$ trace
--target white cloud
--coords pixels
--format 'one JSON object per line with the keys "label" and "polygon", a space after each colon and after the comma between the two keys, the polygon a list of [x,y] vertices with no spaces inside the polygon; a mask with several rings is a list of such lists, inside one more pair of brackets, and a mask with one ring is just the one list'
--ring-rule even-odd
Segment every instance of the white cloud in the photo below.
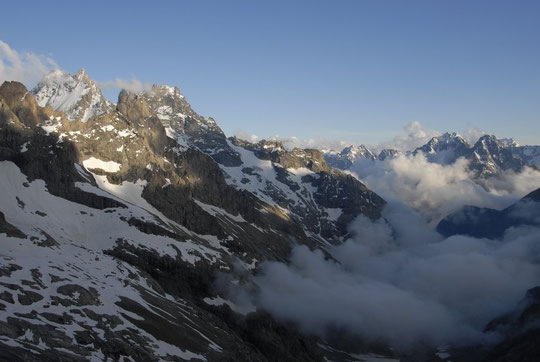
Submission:
{"label": "white cloud", "polygon": [[428,142],[432,138],[441,135],[441,132],[430,129],[418,121],[414,121],[404,126],[404,134],[394,137],[391,141],[382,143],[373,147],[379,153],[382,149],[389,148],[397,149],[401,151],[409,151],[421,146]]}
{"label": "white cloud", "polygon": [[466,130],[460,135],[468,142],[468,143],[472,145],[476,143],[477,140],[481,137],[487,133],[477,128],[471,128]]}
{"label": "white cloud", "polygon": [[234,136],[238,138],[249,142],[254,143],[258,142],[260,139],[257,135],[249,133],[239,129],[235,132]]}
{"label": "white cloud", "polygon": [[105,90],[110,88],[114,88],[123,89],[133,92],[140,92],[148,90],[152,88],[152,85],[149,83],[144,83],[134,77],[130,80],[118,78],[109,81],[97,82],[97,84],[101,89]]}
{"label": "white cloud", "polygon": [[[503,241],[456,236],[445,239],[430,229],[416,213],[400,203],[390,203],[383,212],[385,219],[374,222],[364,217],[359,217],[350,228],[358,232],[344,243],[328,250],[335,260],[328,259],[320,250],[311,251],[305,245],[294,248],[289,264],[266,261],[252,281],[259,287],[239,292],[245,302],[247,292],[254,304],[282,320],[295,322],[306,332],[324,336],[331,329],[345,330],[368,341],[385,341],[397,348],[409,348],[416,343],[429,344],[436,346],[447,344],[466,344],[494,340],[497,336],[483,333],[484,326],[494,318],[513,309],[528,289],[540,284],[540,256],[537,244],[540,228],[509,229]],[[233,298],[236,290],[227,295]]]}
{"label": "white cloud", "polygon": [[504,208],[540,186],[540,172],[527,167],[520,173],[507,171],[486,180],[476,180],[468,169],[468,164],[466,160],[461,158],[451,165],[442,165],[429,162],[422,153],[415,155],[403,155],[383,162],[379,161],[360,160],[351,166],[351,173],[357,177],[370,188],[387,200],[401,200],[418,212],[434,226],[440,219],[466,205],[499,209]]}
{"label": "white cloud", "polygon": [[21,82],[31,89],[42,77],[46,73],[52,69],[57,69],[58,67],[57,63],[50,57],[29,52],[19,52],[13,49],[6,43],[0,40],[0,83],[7,81],[17,81]]}

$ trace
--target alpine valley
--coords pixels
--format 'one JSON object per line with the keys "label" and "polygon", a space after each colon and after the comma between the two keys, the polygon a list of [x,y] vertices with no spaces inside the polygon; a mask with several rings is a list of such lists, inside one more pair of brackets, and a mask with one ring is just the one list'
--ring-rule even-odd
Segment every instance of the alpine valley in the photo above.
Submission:
{"label": "alpine valley", "polygon": [[[360,180],[354,168],[393,161],[402,157],[419,158],[442,167],[464,161],[475,187],[485,188],[502,174],[540,171],[540,146],[521,146],[511,140],[484,135],[471,145],[457,133],[446,133],[413,150],[385,149],[377,153],[364,146],[351,146],[342,150],[286,149],[279,140],[264,140],[253,143],[234,137],[227,138],[214,119],[197,115],[178,88],[160,84],[140,93],[121,91],[115,105],[107,99],[83,69],[73,75],[54,69],[31,91],[19,82],[5,81],[0,87],[0,361],[185,361],[537,361],[540,357],[540,293],[537,285],[529,285],[511,308],[491,318],[482,331],[489,341],[440,346],[420,342],[407,346],[396,346],[383,338],[367,338],[337,324],[317,333],[256,303],[262,287],[255,278],[268,263],[289,265],[292,251],[300,247],[320,254],[322,260],[339,264],[332,251],[355,236],[354,223],[358,218],[376,224],[386,220],[385,207],[390,203]],[[439,223],[436,229],[443,236],[470,235],[503,244],[505,233],[518,227],[538,227],[539,184],[502,210],[465,206],[429,221]]]}

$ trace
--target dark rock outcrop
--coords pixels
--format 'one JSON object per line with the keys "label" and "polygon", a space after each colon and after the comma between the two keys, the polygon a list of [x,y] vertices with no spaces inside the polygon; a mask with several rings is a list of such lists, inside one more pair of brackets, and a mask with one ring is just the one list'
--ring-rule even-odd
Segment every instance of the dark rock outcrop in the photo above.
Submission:
{"label": "dark rock outcrop", "polygon": [[540,225],[540,189],[537,189],[524,197],[516,203],[501,211],[487,208],[482,208],[471,206],[465,206],[460,210],[449,215],[439,222],[437,226],[437,231],[446,237],[458,234],[467,235],[480,238],[500,238],[508,228],[526,225],[536,226]]}

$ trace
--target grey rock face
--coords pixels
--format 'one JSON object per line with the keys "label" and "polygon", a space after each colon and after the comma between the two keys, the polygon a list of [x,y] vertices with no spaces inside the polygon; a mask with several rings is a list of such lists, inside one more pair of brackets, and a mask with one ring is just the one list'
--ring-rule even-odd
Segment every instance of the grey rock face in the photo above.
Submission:
{"label": "grey rock face", "polygon": [[26,235],[14,226],[7,222],[3,213],[0,210],[0,233],[5,233],[8,237],[26,238]]}
{"label": "grey rock face", "polygon": [[385,149],[381,151],[377,157],[378,160],[383,161],[397,157],[402,154],[402,152],[398,150],[394,149]]}
{"label": "grey rock face", "polygon": [[223,132],[212,118],[206,118],[199,115],[193,110],[178,88],[165,85],[160,86],[154,85],[151,90],[139,94],[146,100],[150,108],[160,120],[166,129],[169,136],[183,144],[188,143],[205,153],[209,155],[218,162],[227,166],[239,166],[239,160],[238,155],[227,145],[226,138]]}
{"label": "grey rock face", "polygon": [[473,170],[477,171],[480,177],[488,177],[496,174],[503,170],[521,171],[526,164],[522,159],[514,157],[514,155],[510,147],[507,147],[506,143],[499,141],[495,136],[489,135],[485,135],[478,140],[470,151],[468,158],[471,162],[470,166]]}

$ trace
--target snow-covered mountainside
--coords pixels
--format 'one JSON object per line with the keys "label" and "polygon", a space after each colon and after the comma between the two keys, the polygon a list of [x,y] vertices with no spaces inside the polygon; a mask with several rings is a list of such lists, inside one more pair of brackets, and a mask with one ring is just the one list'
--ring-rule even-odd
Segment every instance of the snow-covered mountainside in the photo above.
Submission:
{"label": "snow-covered mountainside", "polygon": [[[240,360],[251,361],[282,360],[320,360],[338,350],[300,334],[294,327],[280,323],[262,311],[253,312],[252,304],[236,305],[226,299],[225,286],[215,281],[226,274],[230,283],[240,283],[266,260],[286,261],[293,246],[300,244],[323,250],[345,240],[348,224],[359,215],[379,219],[384,201],[352,176],[329,168],[319,150],[284,150],[280,143],[248,143],[234,138],[228,139],[212,119],[196,115],[177,88],[163,86],[138,94],[121,91],[116,105],[89,107],[84,86],[95,84],[82,73],[72,77],[63,73],[49,73],[34,93],[50,95],[36,99],[20,82],[5,82],[0,88],[0,171],[0,242],[3,250],[0,256],[0,359],[15,360]],[[351,360],[345,353],[337,360]]]}
{"label": "snow-covered mountainside", "polygon": [[54,70],[44,76],[35,88],[31,91],[39,105],[43,107],[50,106],[55,110],[63,111],[68,119],[74,121],[78,120],[85,122],[92,118],[100,116],[113,110],[115,106],[105,98],[101,91],[93,81],[89,78],[84,69],[80,69],[74,76],[60,70]]}

